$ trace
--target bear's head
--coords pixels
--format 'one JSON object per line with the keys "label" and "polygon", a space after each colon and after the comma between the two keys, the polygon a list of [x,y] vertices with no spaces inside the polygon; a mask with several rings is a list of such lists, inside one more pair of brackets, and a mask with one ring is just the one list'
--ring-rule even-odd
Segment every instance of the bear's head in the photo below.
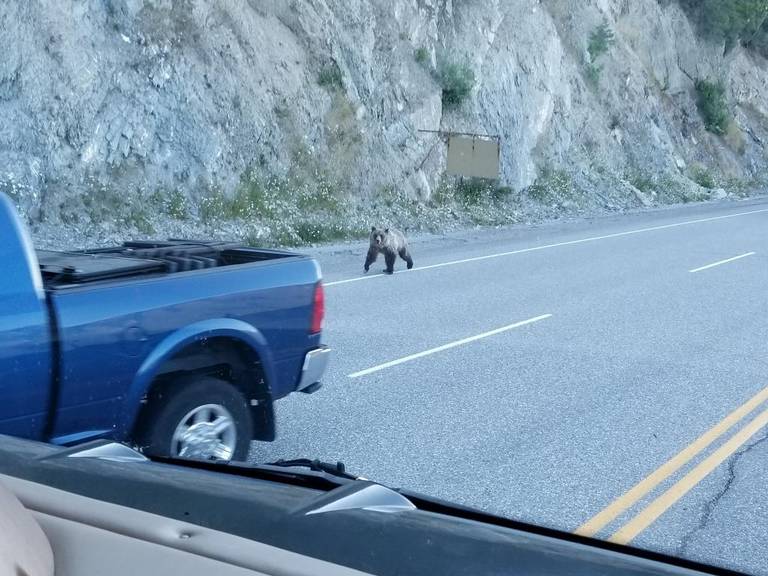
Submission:
{"label": "bear's head", "polygon": [[370,242],[372,246],[379,248],[383,246],[385,242],[385,237],[388,232],[388,229],[378,229],[375,225],[371,229],[370,238]]}

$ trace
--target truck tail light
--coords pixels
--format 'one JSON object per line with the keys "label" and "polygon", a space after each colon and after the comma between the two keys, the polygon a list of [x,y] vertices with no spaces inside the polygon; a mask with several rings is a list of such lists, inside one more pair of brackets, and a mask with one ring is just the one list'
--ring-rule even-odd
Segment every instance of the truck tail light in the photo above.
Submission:
{"label": "truck tail light", "polygon": [[322,282],[318,282],[315,287],[310,328],[310,334],[316,334],[321,332],[324,315],[324,290]]}

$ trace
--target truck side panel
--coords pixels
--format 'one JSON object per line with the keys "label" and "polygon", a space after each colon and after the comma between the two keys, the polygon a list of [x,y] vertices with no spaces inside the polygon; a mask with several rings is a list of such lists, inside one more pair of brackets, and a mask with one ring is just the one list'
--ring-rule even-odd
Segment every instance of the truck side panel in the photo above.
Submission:
{"label": "truck side panel", "polygon": [[45,298],[35,256],[25,229],[18,221],[14,208],[6,197],[0,193],[0,260],[2,267],[0,278],[0,399],[0,433],[41,439],[45,431],[50,407],[53,371],[51,335]]}
{"label": "truck side panel", "polygon": [[312,259],[292,258],[254,264],[188,272],[165,276],[75,287],[51,292],[58,314],[62,353],[62,374],[59,405],[54,434],[59,437],[81,432],[86,428],[99,434],[113,427],[120,419],[131,384],[140,368],[152,351],[172,333],[190,324],[218,318],[238,319],[258,329],[272,352],[274,381],[269,382],[274,400],[294,390],[305,352],[319,344],[318,337],[308,336],[314,285],[317,280],[317,269]]}
{"label": "truck side panel", "polygon": [[228,318],[217,318],[188,325],[170,334],[157,345],[145,359],[135,376],[122,402],[121,416],[118,425],[118,435],[127,435],[131,430],[140,410],[142,397],[157,375],[161,372],[163,365],[188,346],[205,339],[227,338],[244,344],[254,351],[261,362],[266,382],[275,381],[274,364],[271,351],[263,335],[254,327],[240,320]]}

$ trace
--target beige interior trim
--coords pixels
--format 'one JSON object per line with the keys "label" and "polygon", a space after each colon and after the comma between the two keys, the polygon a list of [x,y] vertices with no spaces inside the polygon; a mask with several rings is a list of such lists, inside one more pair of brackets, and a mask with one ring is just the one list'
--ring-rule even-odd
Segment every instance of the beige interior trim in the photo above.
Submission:
{"label": "beige interior trim", "polygon": [[52,551],[45,533],[35,521],[31,513],[24,508],[11,489],[0,483],[0,576],[8,575],[13,576],[21,574],[28,576],[52,576],[54,572],[54,564]]}
{"label": "beige interior trim", "polygon": [[90,526],[135,539],[186,552],[273,576],[364,576],[362,572],[233,535],[142,511],[101,501],[9,476],[0,474],[0,479],[18,498],[27,509],[40,514]]}
{"label": "beige interior trim", "polygon": [[52,544],[55,561],[55,576],[171,576],[175,575],[194,576],[268,576],[262,573],[209,558],[126,536],[84,524],[33,511],[32,514],[47,535]]}

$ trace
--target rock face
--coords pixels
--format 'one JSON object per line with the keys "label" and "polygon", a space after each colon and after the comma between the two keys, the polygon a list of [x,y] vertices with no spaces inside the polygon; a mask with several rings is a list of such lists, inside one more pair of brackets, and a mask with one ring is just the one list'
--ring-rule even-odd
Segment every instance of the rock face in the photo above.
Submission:
{"label": "rock face", "polygon": [[[646,0],[285,0],[12,0],[0,3],[0,190],[10,192],[32,219],[52,218],[94,186],[130,195],[139,190],[179,190],[193,199],[211,189],[233,190],[246,168],[280,176],[292,170],[324,170],[356,196],[365,197],[385,187],[396,187],[415,197],[428,198],[443,175],[445,151],[435,135],[418,130],[450,130],[501,135],[501,182],[517,191],[530,185],[547,170],[564,170],[604,196],[611,192],[650,202],[626,175],[644,173],[687,177],[689,167],[699,164],[725,176],[749,180],[765,169],[768,138],[768,62],[740,48],[723,55],[723,47],[702,41],[677,3]],[[734,123],[724,137],[706,132],[696,105],[693,78],[723,79]],[[467,63],[477,78],[469,98],[457,109],[444,109],[436,70],[444,62]],[[613,32],[616,41],[593,62],[587,47],[591,33],[604,22]]]}

